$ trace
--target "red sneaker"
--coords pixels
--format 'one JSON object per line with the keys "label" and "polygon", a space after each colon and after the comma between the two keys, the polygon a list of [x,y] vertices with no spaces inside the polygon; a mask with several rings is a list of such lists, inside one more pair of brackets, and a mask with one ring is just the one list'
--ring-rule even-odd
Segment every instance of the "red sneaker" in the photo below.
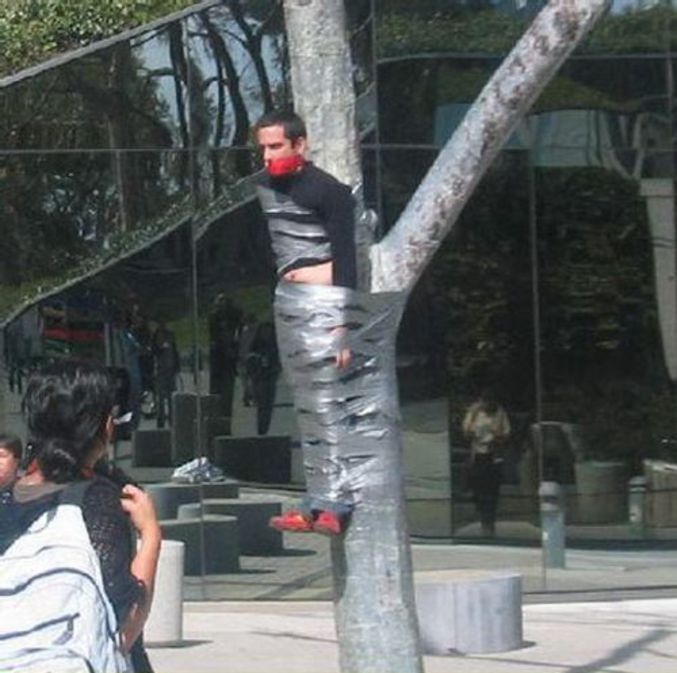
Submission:
{"label": "red sneaker", "polygon": [[340,516],[333,512],[324,510],[319,512],[314,522],[313,527],[314,532],[330,536],[340,535],[343,531],[343,521]]}
{"label": "red sneaker", "polygon": [[281,532],[297,532],[301,533],[313,531],[313,521],[310,516],[298,510],[290,510],[281,515],[272,517],[269,521],[269,526]]}

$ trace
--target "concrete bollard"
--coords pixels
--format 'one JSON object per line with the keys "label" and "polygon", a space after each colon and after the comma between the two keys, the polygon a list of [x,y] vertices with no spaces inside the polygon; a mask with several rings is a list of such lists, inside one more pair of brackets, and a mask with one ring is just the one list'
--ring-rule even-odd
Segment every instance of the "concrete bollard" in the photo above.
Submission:
{"label": "concrete bollard", "polygon": [[163,646],[181,644],[183,636],[183,575],[185,546],[183,542],[172,540],[163,540],[161,545],[153,599],[150,613],[144,627],[144,643],[149,646]]}
{"label": "concrete bollard", "polygon": [[644,534],[646,521],[645,514],[645,499],[647,488],[647,478],[643,476],[637,476],[630,479],[628,487],[629,497],[628,507],[630,528],[635,534]]}
{"label": "concrete bollard", "polygon": [[565,509],[561,486],[555,482],[546,482],[540,484],[539,490],[541,521],[542,543],[545,554],[545,561],[546,567],[555,568],[565,568],[565,539],[566,535],[565,524]]}

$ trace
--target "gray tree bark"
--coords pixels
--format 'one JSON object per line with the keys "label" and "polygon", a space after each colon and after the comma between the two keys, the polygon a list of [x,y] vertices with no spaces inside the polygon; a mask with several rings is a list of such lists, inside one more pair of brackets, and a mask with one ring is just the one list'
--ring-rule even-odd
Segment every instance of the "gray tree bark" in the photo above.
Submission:
{"label": "gray tree bark", "polygon": [[[391,232],[371,250],[373,292],[410,292],[504,142],[555,72],[609,4],[611,0],[550,0],[482,91],[480,97],[443,150]],[[422,668],[414,601],[410,551],[406,529],[401,441],[392,443],[397,454],[387,468],[396,472],[389,481],[396,489],[397,506],[365,501],[355,512],[345,537],[332,542],[336,623],[342,672],[368,673],[391,671],[418,673]],[[361,178],[349,42],[347,38],[343,0],[284,0],[295,107],[307,122],[313,161],[346,183],[357,186]]]}
{"label": "gray tree bark", "polygon": [[311,159],[339,180],[354,187],[362,182],[358,135],[355,114],[355,95],[353,85],[352,64],[347,36],[343,0],[284,0],[284,12],[288,39],[295,110],[305,121],[309,130]]}
{"label": "gray tree bark", "polygon": [[[404,505],[403,464],[400,432],[391,432],[389,460],[382,468],[387,475],[385,483],[365,489],[365,502],[354,511],[346,535],[332,540],[332,558],[336,631],[338,639],[341,671],[416,673],[423,671],[414,601],[411,559]],[[362,181],[351,61],[343,0],[286,0],[284,6],[292,75],[295,109],[305,120],[309,130],[311,158],[322,168],[359,191]],[[391,383],[392,395],[397,393],[394,360],[387,375]]]}

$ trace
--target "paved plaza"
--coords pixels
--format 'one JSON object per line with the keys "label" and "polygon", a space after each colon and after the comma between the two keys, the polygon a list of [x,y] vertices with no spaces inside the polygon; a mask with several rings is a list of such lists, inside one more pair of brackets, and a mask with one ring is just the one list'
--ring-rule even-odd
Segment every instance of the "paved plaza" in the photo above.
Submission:
{"label": "paved plaza", "polygon": [[[674,544],[630,539],[626,526],[606,526],[593,531],[567,527],[572,544],[567,550],[566,569],[543,569],[538,527],[524,520],[499,521],[496,540],[490,543],[472,540],[478,532],[467,526],[463,542],[415,539],[412,549],[416,582],[437,581],[461,569],[514,571],[522,575],[524,636],[522,647],[513,651],[488,655],[426,656],[424,666],[428,673],[460,672],[465,673],[561,673],[673,673],[677,668],[677,550]],[[184,582],[184,624],[182,641],[171,647],[152,647],[149,651],[157,673],[271,673],[338,672],[338,651],[333,622],[330,541],[322,536],[284,534],[284,550],[272,556],[241,556],[238,573],[186,578]],[[288,507],[298,498],[298,491],[242,487],[250,494],[275,492]],[[9,428],[24,433],[16,397]],[[423,428],[435,434],[439,428]],[[598,539],[593,545],[586,537]]]}
{"label": "paved plaza", "polygon": [[[524,606],[524,638],[522,647],[513,651],[487,655],[425,656],[426,673],[673,673],[677,668],[677,599],[648,600],[532,605]],[[151,648],[149,652],[157,673],[338,673],[338,649],[334,630],[331,604],[324,602],[255,602],[229,603],[187,603],[184,616],[184,642],[173,648]]]}

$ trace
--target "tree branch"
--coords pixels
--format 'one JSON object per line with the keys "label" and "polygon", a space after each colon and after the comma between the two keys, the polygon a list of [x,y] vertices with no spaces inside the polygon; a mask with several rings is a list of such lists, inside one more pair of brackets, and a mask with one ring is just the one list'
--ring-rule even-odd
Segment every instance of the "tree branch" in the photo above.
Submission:
{"label": "tree branch", "polygon": [[408,204],[397,223],[383,241],[372,247],[372,291],[410,291],[452,227],[476,186],[512,131],[565,59],[610,4],[610,0],[551,0],[540,13],[486,85],[477,100],[440,154]]}

